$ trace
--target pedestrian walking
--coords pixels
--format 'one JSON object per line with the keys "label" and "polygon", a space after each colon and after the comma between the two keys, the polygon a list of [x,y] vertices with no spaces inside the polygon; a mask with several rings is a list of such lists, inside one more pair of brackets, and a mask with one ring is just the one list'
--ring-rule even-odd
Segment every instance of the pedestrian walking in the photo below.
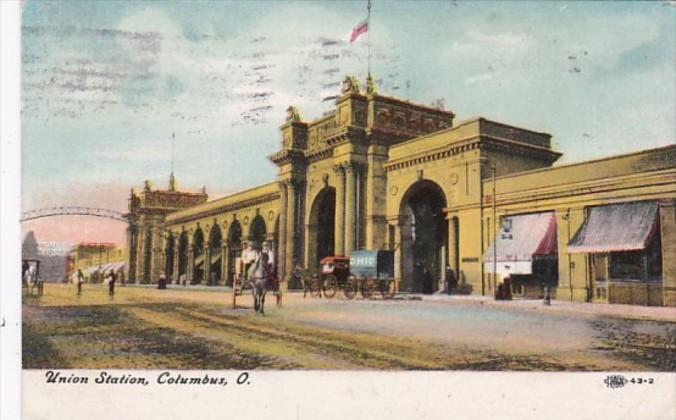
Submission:
{"label": "pedestrian walking", "polygon": [[81,270],[82,269],[78,269],[77,276],[76,276],[77,296],[81,296],[82,292],[82,286],[84,282],[84,276]]}
{"label": "pedestrian walking", "polygon": [[433,277],[431,272],[427,266],[424,266],[422,275],[423,277],[423,294],[432,294],[433,292]]}
{"label": "pedestrian walking", "polygon": [[109,274],[109,284],[108,282],[109,290],[109,296],[112,297],[114,296],[115,290],[115,284],[116,278],[115,274],[113,270],[111,270]]}
{"label": "pedestrian walking", "polygon": [[43,296],[44,286],[44,280],[38,275],[37,279],[38,297],[42,297]]}
{"label": "pedestrian walking", "polygon": [[164,272],[161,272],[158,281],[158,289],[166,289],[167,287],[167,280]]}
{"label": "pedestrian walking", "polygon": [[506,275],[508,276],[503,280],[503,299],[506,300],[512,300],[512,279],[510,275]]}

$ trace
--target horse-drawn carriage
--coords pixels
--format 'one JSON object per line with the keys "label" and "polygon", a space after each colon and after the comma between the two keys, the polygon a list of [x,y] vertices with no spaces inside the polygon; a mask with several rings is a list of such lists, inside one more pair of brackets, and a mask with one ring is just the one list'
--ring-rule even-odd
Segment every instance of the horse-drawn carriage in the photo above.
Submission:
{"label": "horse-drawn carriage", "polygon": [[242,253],[242,256],[235,259],[235,270],[233,284],[233,307],[237,308],[237,297],[243,294],[244,290],[250,289],[254,300],[254,308],[256,312],[264,315],[264,310],[265,296],[268,290],[272,290],[276,296],[277,306],[281,306],[281,299],[282,297],[273,256],[267,247],[264,247],[262,251],[257,251],[251,248],[249,248]]}
{"label": "horse-drawn carriage", "polygon": [[37,297],[42,297],[44,283],[40,275],[40,261],[36,259],[22,259],[22,287],[29,296],[34,296],[37,290]]}
{"label": "horse-drawn carriage", "polygon": [[302,278],[305,289],[310,291],[312,296],[319,297],[323,294],[327,299],[335,296],[339,290],[342,290],[346,298],[353,299],[359,292],[364,298],[371,299],[376,291],[380,292],[383,298],[392,298],[395,293],[396,282],[394,280],[394,251],[384,250],[375,251],[361,250],[352,252],[351,257],[341,256],[331,256],[323,258],[320,262],[320,269],[318,275],[307,270],[297,269],[295,274]]}

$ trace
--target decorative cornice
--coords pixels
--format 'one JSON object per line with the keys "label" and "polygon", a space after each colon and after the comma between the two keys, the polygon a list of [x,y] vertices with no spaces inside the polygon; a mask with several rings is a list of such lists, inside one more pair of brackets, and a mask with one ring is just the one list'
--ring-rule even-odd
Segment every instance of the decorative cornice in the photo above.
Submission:
{"label": "decorative cornice", "polygon": [[556,152],[549,148],[516,141],[493,136],[481,135],[481,149],[504,151],[523,156],[535,157],[553,163],[562,156],[562,153]]}
{"label": "decorative cornice", "polygon": [[234,203],[199,213],[178,217],[167,222],[171,225],[204,219],[204,218],[238,210],[245,208],[251,207],[265,203],[274,201],[280,198],[280,192],[276,192],[270,194]]}
{"label": "decorative cornice", "polygon": [[521,156],[533,157],[551,163],[557,160],[562,154],[554,151],[548,148],[543,147],[497,137],[482,135],[477,135],[452,144],[415,154],[386,163],[384,167],[387,172],[423,163],[442,159],[476,149],[501,151]]}
{"label": "decorative cornice", "polygon": [[423,110],[430,113],[435,113],[441,116],[447,116],[452,119],[456,116],[452,111],[440,109],[433,107],[412,102],[389,96],[385,96],[380,94],[375,94],[373,95],[369,96],[375,100],[379,100],[393,104],[419,110]]}
{"label": "decorative cornice", "polygon": [[305,156],[308,162],[314,162],[328,158],[333,155],[333,147],[326,147],[324,148],[315,150],[308,152]]}
{"label": "decorative cornice", "polygon": [[271,161],[279,166],[290,163],[294,163],[305,160],[305,157],[303,151],[299,149],[288,149],[286,150],[282,150],[268,156]]}
{"label": "decorative cornice", "polygon": [[[676,187],[674,187],[673,179],[676,174],[676,169],[660,170],[649,173],[644,173],[625,175],[608,178],[602,178],[573,182],[546,188],[541,187],[503,193],[497,192],[497,205],[511,205],[526,202],[541,202],[547,200],[557,200],[572,197],[581,197],[591,194],[597,196],[606,193],[639,188],[644,189],[652,187],[671,187],[667,193],[676,194]],[[492,181],[484,179],[484,185]]]}
{"label": "decorative cornice", "polygon": [[461,143],[455,143],[450,146],[447,145],[443,147],[424,152],[414,154],[402,159],[401,159],[384,164],[384,169],[388,172],[428,162],[446,158],[472,150],[478,149],[479,141],[479,136],[476,137]]}

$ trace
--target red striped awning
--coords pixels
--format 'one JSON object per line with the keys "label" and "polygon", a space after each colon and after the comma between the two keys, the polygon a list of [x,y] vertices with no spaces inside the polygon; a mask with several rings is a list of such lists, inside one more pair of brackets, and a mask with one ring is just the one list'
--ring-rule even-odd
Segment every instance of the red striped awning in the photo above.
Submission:
{"label": "red striped awning", "polygon": [[658,203],[651,201],[644,201],[600,206],[591,208],[583,224],[568,244],[568,253],[602,253],[624,251],[635,251],[645,249],[655,231],[657,225]]}
{"label": "red striped awning", "polygon": [[509,262],[524,261],[532,261],[534,256],[553,256],[557,254],[557,236],[556,219],[553,212],[540,213],[503,217],[502,226],[497,239],[497,250],[495,240],[484,253],[483,262],[493,262],[494,252],[497,257],[497,261]]}

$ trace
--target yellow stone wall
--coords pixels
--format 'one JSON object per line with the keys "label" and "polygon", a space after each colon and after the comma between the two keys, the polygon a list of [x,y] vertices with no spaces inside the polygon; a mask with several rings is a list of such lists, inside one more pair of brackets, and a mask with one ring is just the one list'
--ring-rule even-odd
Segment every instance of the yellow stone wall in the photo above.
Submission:
{"label": "yellow stone wall", "polygon": [[[629,301],[637,304],[660,303],[663,299],[665,305],[673,306],[674,286],[674,244],[673,201],[676,197],[676,147],[672,146],[616,157],[511,175],[497,178],[495,183],[497,194],[497,217],[536,212],[555,211],[557,220],[559,259],[559,286],[556,291],[556,298],[566,300],[587,301],[591,276],[587,254],[568,254],[567,244],[583,223],[586,207],[643,200],[656,200],[662,203],[660,211],[662,230],[664,297],[656,297],[656,291],[643,286],[615,286],[610,292],[610,303],[625,303]],[[490,200],[483,200],[488,202],[484,212],[484,223],[491,215]],[[490,194],[493,182],[487,178],[484,182],[484,191]],[[492,236],[483,246],[488,247]]]}
{"label": "yellow stone wall", "polygon": [[[211,231],[215,225],[221,230],[222,242],[220,252],[224,253],[221,260],[221,264],[226,264],[225,252],[232,226],[236,221],[240,225],[242,232],[242,241],[246,241],[251,234],[251,228],[254,218],[260,216],[265,224],[267,240],[273,242],[273,246],[279,246],[275,242],[278,234],[279,198],[279,187],[277,183],[270,183],[184,210],[172,213],[165,219],[165,227],[167,231],[163,238],[162,250],[167,248],[167,241],[170,237],[175,241],[174,250],[178,251],[178,241],[184,231],[187,235],[189,248],[193,247],[196,231],[201,230],[207,247]],[[221,270],[222,276],[218,281],[222,284],[226,281],[227,270],[225,266]],[[192,281],[192,267],[188,267],[187,280]],[[164,268],[164,254],[158,266]],[[174,275],[174,283],[179,279]]]}

